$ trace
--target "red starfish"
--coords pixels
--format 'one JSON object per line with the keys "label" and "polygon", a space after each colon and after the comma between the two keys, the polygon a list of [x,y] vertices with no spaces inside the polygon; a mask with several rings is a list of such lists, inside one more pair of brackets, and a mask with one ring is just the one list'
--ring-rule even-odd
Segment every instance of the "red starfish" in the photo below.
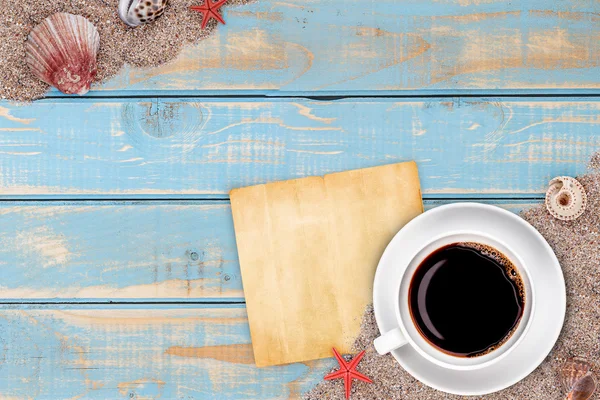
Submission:
{"label": "red starfish", "polygon": [[224,20],[218,11],[228,0],[219,0],[215,2],[211,0],[204,0],[203,4],[199,6],[194,6],[190,7],[191,10],[196,11],[202,13],[203,17],[201,27],[201,29],[204,29],[211,18],[215,19],[223,24],[225,24]]}
{"label": "red starfish", "polygon": [[324,379],[329,380],[340,378],[344,379],[346,395],[346,399],[350,399],[350,395],[352,380],[354,378],[368,383],[372,383],[372,380],[360,373],[355,369],[358,364],[364,355],[365,351],[360,352],[352,361],[348,362],[345,361],[335,348],[333,348],[334,354],[340,366],[340,369],[325,376]]}

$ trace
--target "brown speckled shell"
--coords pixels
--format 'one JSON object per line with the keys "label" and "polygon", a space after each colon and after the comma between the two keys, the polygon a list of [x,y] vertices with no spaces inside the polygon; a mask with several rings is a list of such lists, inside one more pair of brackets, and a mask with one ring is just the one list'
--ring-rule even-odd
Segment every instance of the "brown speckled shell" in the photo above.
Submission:
{"label": "brown speckled shell", "polygon": [[591,363],[583,358],[575,357],[566,361],[561,370],[560,373],[561,382],[568,393],[566,399],[569,400],[586,400],[590,399],[594,392],[596,387],[595,381],[590,371],[591,369]]}
{"label": "brown speckled shell", "polygon": [[41,80],[57,88],[63,93],[83,95],[88,92],[97,72],[97,65],[96,58],[100,41],[99,35],[94,25],[84,17],[66,13],[57,13],[47,18],[30,32],[26,44],[26,61],[33,73]]}
{"label": "brown speckled shell", "polygon": [[134,27],[152,22],[157,18],[162,15],[167,5],[168,0],[119,0],[119,15],[123,22],[129,26]]}
{"label": "brown speckled shell", "polygon": [[547,209],[551,215],[558,219],[567,221],[576,219],[584,213],[587,201],[587,196],[581,184],[575,179],[571,177],[562,176],[554,178],[551,182],[546,194],[545,204]]}
{"label": "brown speckled shell", "polygon": [[596,389],[596,384],[594,379],[592,375],[588,373],[588,374],[577,381],[567,396],[567,400],[590,400]]}

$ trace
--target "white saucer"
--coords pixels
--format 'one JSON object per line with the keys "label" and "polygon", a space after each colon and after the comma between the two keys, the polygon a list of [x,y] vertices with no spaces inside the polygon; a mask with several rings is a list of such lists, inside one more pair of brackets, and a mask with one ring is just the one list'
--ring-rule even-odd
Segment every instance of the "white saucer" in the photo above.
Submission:
{"label": "white saucer", "polygon": [[455,203],[430,210],[414,219],[398,232],[388,246],[402,248],[406,258],[380,262],[375,276],[374,287],[374,310],[379,329],[383,334],[397,327],[393,301],[396,295],[397,285],[412,256],[432,238],[450,231],[465,230],[477,231],[494,236],[510,247],[521,259],[527,267],[536,290],[536,308],[529,330],[523,339],[507,357],[485,368],[467,371],[445,369],[428,361],[409,345],[393,351],[393,355],[403,368],[421,382],[438,390],[459,395],[483,395],[507,388],[526,377],[540,364],[553,348],[562,328],[566,307],[566,291],[562,270],[556,257],[545,239],[528,223],[513,213],[497,207],[478,203]]}

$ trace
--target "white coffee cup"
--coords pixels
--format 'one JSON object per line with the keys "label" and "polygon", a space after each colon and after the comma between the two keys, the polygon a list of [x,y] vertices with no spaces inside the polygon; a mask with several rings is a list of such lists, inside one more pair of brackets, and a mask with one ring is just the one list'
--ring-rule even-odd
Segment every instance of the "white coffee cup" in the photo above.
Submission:
{"label": "white coffee cup", "polygon": [[[497,362],[507,356],[521,341],[528,331],[534,310],[534,289],[526,267],[518,256],[508,247],[498,240],[480,232],[461,232],[448,233],[433,239],[415,254],[405,269],[399,282],[395,298],[390,298],[395,304],[395,311],[398,327],[383,334],[374,341],[375,349],[382,355],[404,346],[411,346],[421,355],[433,363],[442,367],[457,370],[471,370],[483,368]],[[490,246],[498,250],[513,263],[521,277],[525,288],[525,297],[523,313],[516,329],[506,341],[496,349],[483,355],[474,357],[460,357],[443,352],[431,344],[421,335],[412,318],[409,307],[409,287],[414,273],[423,260],[437,249],[457,242],[474,242]],[[394,252],[402,251],[401,245],[387,248],[380,262],[395,260]]]}

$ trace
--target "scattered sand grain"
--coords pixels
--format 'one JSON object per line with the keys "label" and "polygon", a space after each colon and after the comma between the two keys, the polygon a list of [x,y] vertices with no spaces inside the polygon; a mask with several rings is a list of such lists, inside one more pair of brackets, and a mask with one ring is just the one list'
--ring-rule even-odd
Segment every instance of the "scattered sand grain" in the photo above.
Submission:
{"label": "scattered sand grain", "polygon": [[[118,0],[20,0],[6,2],[0,9],[0,35],[3,39],[0,43],[0,98],[18,101],[30,101],[44,96],[49,87],[31,73],[25,61],[25,42],[30,31],[47,17],[58,12],[67,12],[85,17],[96,26],[100,35],[100,49],[98,57],[98,70],[97,81],[104,81],[117,74],[125,63],[137,67],[154,67],[174,59],[180,52],[184,45],[194,43],[210,35],[216,27],[217,23],[213,18],[204,30],[200,29],[202,14],[188,10],[190,6],[202,4],[200,0],[171,0],[164,14],[153,23],[135,28],[131,28],[122,23],[117,13]],[[230,0],[225,7],[247,3],[247,0]]]}
{"label": "scattered sand grain", "polygon": [[[521,216],[530,223],[543,235],[554,250],[561,264],[565,278],[567,293],[567,311],[563,330],[552,352],[536,370],[525,379],[511,387],[499,392],[484,396],[470,397],[491,400],[563,400],[566,394],[560,384],[558,372],[565,360],[573,356],[581,356],[595,363],[595,374],[597,379],[600,353],[600,155],[595,155],[590,164],[590,174],[578,178],[588,194],[588,203],[585,213],[575,221],[561,221],[553,218],[541,204],[523,212]],[[366,350],[366,354],[357,369],[374,380],[374,384],[368,384],[358,381],[353,382],[352,400],[364,400],[385,399],[389,400],[410,399],[420,400],[463,399],[464,397],[451,395],[432,389],[416,380],[399,366],[391,355],[380,356],[375,352],[372,343],[379,334],[372,306],[365,311],[360,336],[355,340],[355,351]],[[343,380],[334,380],[320,383],[304,396],[304,400],[344,400]],[[598,399],[598,392],[591,398]]]}

